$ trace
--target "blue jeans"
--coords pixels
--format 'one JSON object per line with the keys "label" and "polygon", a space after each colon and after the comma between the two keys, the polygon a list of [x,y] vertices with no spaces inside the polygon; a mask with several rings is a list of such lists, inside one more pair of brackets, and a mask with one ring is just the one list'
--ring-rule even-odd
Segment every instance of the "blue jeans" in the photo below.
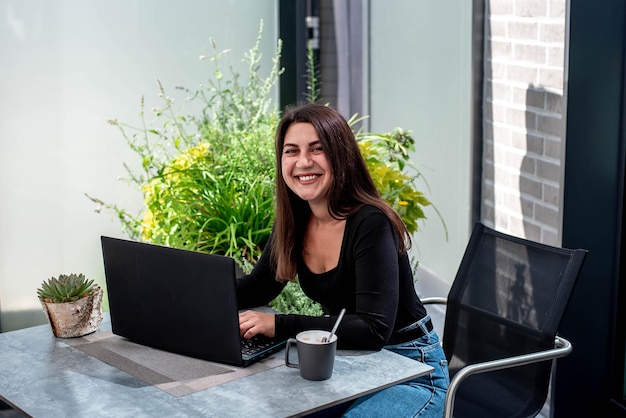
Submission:
{"label": "blue jeans", "polygon": [[[434,330],[421,337],[410,342],[384,347],[386,349],[427,364],[434,368],[433,372],[415,379],[357,399],[350,407],[343,416],[347,418],[376,417],[398,417],[441,418],[443,413],[445,397],[449,382],[447,361],[436,332]],[[427,332],[423,324],[430,318],[427,316],[417,323]]]}

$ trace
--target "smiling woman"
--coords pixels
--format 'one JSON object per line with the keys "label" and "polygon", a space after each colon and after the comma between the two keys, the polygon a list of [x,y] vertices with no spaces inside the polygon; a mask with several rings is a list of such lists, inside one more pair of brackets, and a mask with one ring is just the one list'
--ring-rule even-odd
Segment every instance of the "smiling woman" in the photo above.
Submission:
{"label": "smiling woman", "polygon": [[353,131],[343,116],[330,106],[310,103],[286,109],[278,125],[275,142],[276,158],[276,213],[271,237],[253,271],[237,281],[238,306],[243,310],[267,304],[281,293],[287,283],[296,281],[296,275],[303,291],[322,306],[325,315],[276,314],[248,309],[240,314],[240,332],[245,339],[260,335],[282,339],[292,338],[302,331],[313,329],[329,331],[345,309],[345,318],[336,331],[338,348],[366,350],[388,349],[430,365],[434,370],[430,375],[386,389],[373,396],[360,398],[352,405],[343,405],[349,415],[359,416],[366,409],[371,416],[403,416],[440,417],[443,411],[443,402],[448,383],[446,359],[430,318],[416,293],[407,251],[410,246],[410,233],[400,217],[380,195],[370,175]]}

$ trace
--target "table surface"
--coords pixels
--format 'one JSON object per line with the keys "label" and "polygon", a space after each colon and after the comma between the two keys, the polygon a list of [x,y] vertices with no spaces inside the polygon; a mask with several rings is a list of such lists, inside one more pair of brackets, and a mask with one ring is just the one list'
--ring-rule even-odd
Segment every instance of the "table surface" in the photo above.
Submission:
{"label": "table surface", "polygon": [[[0,334],[0,398],[32,417],[214,417],[300,416],[338,404],[430,372],[432,367],[386,350],[376,352],[338,351],[333,376],[324,382],[302,380],[297,369],[288,368],[283,365],[181,397],[175,397],[87,354],[70,346],[53,336],[48,324]],[[105,320],[99,330],[110,330],[110,324]]]}

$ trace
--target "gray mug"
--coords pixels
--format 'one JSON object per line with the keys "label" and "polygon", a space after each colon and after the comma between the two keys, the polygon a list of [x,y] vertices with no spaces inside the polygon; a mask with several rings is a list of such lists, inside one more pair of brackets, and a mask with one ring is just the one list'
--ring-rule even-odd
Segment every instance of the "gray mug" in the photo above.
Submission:
{"label": "gray mug", "polygon": [[[329,336],[330,331],[314,330],[299,332],[295,338],[288,339],[285,351],[285,366],[300,369],[300,374],[304,379],[311,380],[326,380],[332,376],[336,352],[337,340],[337,336],[334,334],[329,342],[323,342],[323,338]],[[290,349],[293,344],[296,344],[298,356],[298,363],[291,362],[289,358],[290,353]]]}

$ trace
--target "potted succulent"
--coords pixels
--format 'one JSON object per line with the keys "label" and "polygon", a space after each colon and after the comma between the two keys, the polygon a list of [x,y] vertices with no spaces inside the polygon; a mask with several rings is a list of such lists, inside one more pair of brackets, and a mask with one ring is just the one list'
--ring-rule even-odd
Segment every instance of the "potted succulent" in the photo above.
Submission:
{"label": "potted succulent", "polygon": [[102,321],[102,302],[103,292],[100,286],[89,280],[82,274],[71,274],[67,275],[61,274],[57,278],[53,277],[42,282],[41,287],[37,289],[38,297],[55,336],[62,338],[78,337],[97,331]]}

